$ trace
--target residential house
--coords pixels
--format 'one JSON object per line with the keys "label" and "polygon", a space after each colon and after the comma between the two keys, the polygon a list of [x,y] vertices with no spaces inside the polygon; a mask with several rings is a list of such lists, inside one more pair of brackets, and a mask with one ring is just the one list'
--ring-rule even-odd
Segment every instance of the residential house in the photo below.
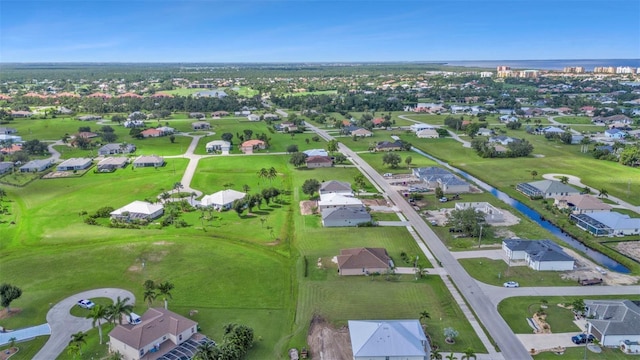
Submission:
{"label": "residential house", "polygon": [[454,205],[456,210],[462,210],[472,208],[476,210],[476,212],[483,213],[486,221],[488,224],[497,223],[504,221],[504,214],[501,210],[486,202],[458,202]]}
{"label": "residential house", "polygon": [[74,138],[79,138],[90,139],[98,137],[98,134],[93,132],[80,132],[76,134],[75,133]]}
{"label": "residential house", "polygon": [[384,118],[374,118],[372,121],[374,127],[381,127],[385,120]]}
{"label": "residential house", "polygon": [[490,137],[488,140],[489,143],[498,143],[504,146],[507,146],[508,144],[519,140],[508,136],[501,135],[499,136]]}
{"label": "residential house", "polygon": [[191,124],[192,130],[209,130],[211,127],[209,123],[205,121],[197,121],[192,123]]}
{"label": "residential house", "polygon": [[327,151],[323,149],[309,149],[311,150],[306,150],[302,152],[308,157],[317,156],[327,156],[329,155]]}
{"label": "residential house", "polygon": [[206,151],[209,153],[216,152],[220,152],[225,155],[230,153],[231,147],[231,143],[227,141],[221,140],[213,140],[215,141],[208,142],[206,145]]}
{"label": "residential house", "polygon": [[555,198],[554,205],[560,209],[570,209],[575,214],[581,214],[599,212],[606,212],[611,211],[612,207],[604,202],[600,199],[590,195],[582,194],[572,195]]}
{"label": "residential house", "polygon": [[279,120],[280,118],[277,114],[267,113],[263,115],[263,119],[267,121],[270,121]]}
{"label": "residential house", "polygon": [[112,172],[120,168],[124,168],[128,162],[128,158],[124,157],[106,157],[100,161],[97,165],[97,172]]}
{"label": "residential house", "polygon": [[15,165],[11,162],[0,162],[0,175],[2,175],[9,172],[13,170],[14,166]]}
{"label": "residential house", "polygon": [[145,138],[155,137],[159,137],[164,136],[164,135],[163,131],[153,128],[149,128],[151,129],[146,129],[141,132],[141,135]]}
{"label": "residential house", "polygon": [[565,132],[566,131],[562,129],[554,126],[548,126],[543,128],[542,128],[541,132],[544,134],[550,133],[553,134],[561,134]]}
{"label": "residential house", "polygon": [[412,170],[414,176],[420,179],[426,183],[428,187],[434,189],[440,187],[444,193],[464,193],[470,191],[470,184],[467,182],[459,178],[447,170],[439,167],[427,167],[425,168],[416,168]]}
{"label": "residential house", "polygon": [[203,207],[212,208],[219,211],[231,209],[235,201],[244,199],[247,194],[242,192],[237,191],[232,189],[227,189],[208,195],[204,196],[200,201],[200,206]]}
{"label": "residential house", "polygon": [[248,120],[254,122],[260,121],[260,116],[259,116],[255,114],[248,114],[247,117]]}
{"label": "residential house", "polygon": [[376,273],[384,273],[391,269],[393,265],[393,263],[385,248],[352,248],[350,249],[341,249],[340,253],[337,257],[338,271],[339,275],[366,275]]}
{"label": "residential house", "polygon": [[5,154],[12,154],[19,151],[22,151],[22,143],[13,143],[8,146],[1,148],[0,149],[0,153]]}
{"label": "residential house", "polygon": [[355,197],[342,195],[342,194],[331,193],[329,194],[324,194],[320,195],[320,199],[318,202],[318,208],[321,210],[335,208],[348,207],[355,208],[359,208],[363,206],[363,204],[361,200]]}
{"label": "residential house", "polygon": [[25,118],[30,117],[34,114],[32,112],[28,111],[11,111],[11,116],[15,118]]}
{"label": "residential house", "polygon": [[158,127],[157,130],[161,131],[162,135],[163,136],[170,135],[174,133],[175,131],[175,129],[171,127],[165,126],[161,126],[163,127]]}
{"label": "residential house", "polygon": [[17,129],[8,127],[0,127],[0,135],[9,135],[17,133]]}
{"label": "residential house", "polygon": [[531,268],[538,271],[569,271],[574,269],[575,260],[564,252],[562,248],[550,240],[534,240],[512,239],[505,239],[502,243],[502,247],[510,266],[512,261],[523,261]]}
{"label": "residential house", "polygon": [[291,122],[282,122],[284,123],[276,124],[274,125],[274,129],[279,132],[293,132],[298,131],[298,126],[295,124]]}
{"label": "residential house", "polygon": [[331,167],[333,166],[333,162],[330,157],[326,156],[310,156],[305,159],[307,169],[308,168],[316,168]]}
{"label": "residential house", "polygon": [[623,236],[636,235],[640,234],[640,218],[632,218],[628,215],[619,213],[614,211],[608,212],[597,212],[582,214],[571,214],[570,219],[575,222],[578,227],[597,236]]}
{"label": "residential house", "polygon": [[423,130],[430,130],[434,129],[434,126],[432,125],[421,123],[415,123],[410,126],[410,130],[415,133],[416,133]]}
{"label": "residential house", "polygon": [[350,132],[352,136],[361,137],[369,137],[373,136],[373,132],[370,131],[362,128],[360,128]]}
{"label": "residential house", "polygon": [[151,156],[140,156],[134,160],[133,165],[135,168],[142,167],[162,167],[165,163],[163,157],[154,155],[149,155]]}
{"label": "residential house", "polygon": [[252,139],[244,142],[240,145],[240,150],[245,154],[253,154],[254,150],[259,149],[261,150],[266,148],[266,145],[264,141],[256,139]]}
{"label": "residential house", "polygon": [[200,112],[190,112],[189,114],[189,118],[194,118],[198,119],[205,118],[206,116],[204,113]]}
{"label": "residential house", "polygon": [[83,170],[89,168],[92,164],[92,159],[88,158],[71,158],[64,161],[57,166],[57,171],[68,171]]}
{"label": "residential house", "polygon": [[[147,354],[152,354],[154,360],[178,346],[188,341],[197,334],[198,323],[168,310],[161,308],[149,308],[140,318],[140,322],[136,324],[125,324],[117,325],[109,334],[109,347],[111,352],[117,352],[121,354],[123,360],[133,360],[150,359]],[[190,359],[198,345],[194,340],[190,347],[181,356],[187,355],[186,359]]]}
{"label": "residential house", "polygon": [[111,143],[105,145],[98,149],[98,154],[103,156],[107,155],[120,154],[125,154],[132,153],[136,151],[135,145],[127,143]]}
{"label": "residential house", "polygon": [[632,119],[625,115],[619,114],[610,116],[606,117],[598,116],[592,118],[592,122],[598,124],[608,124],[619,123],[627,125],[629,125],[633,123]]}
{"label": "residential house", "polygon": [[110,213],[112,219],[124,221],[139,220],[152,220],[158,218],[163,215],[164,209],[162,204],[154,204],[144,201],[138,201],[136,200]]}
{"label": "residential house", "polygon": [[14,144],[23,142],[22,141],[22,137],[17,135],[1,134],[0,135],[0,142],[9,143]]}
{"label": "residential house", "polygon": [[144,127],[145,125],[144,121],[142,120],[128,120],[124,122],[123,125],[126,128],[135,128]]}
{"label": "residential house", "polygon": [[486,128],[480,128],[477,133],[476,135],[479,136],[490,136],[494,135],[494,131],[490,129]]}
{"label": "residential house", "polygon": [[577,144],[581,144],[585,137],[581,135],[578,135],[572,134],[571,139],[571,144],[575,145]]}
{"label": "residential house", "polygon": [[359,207],[350,207],[342,206],[344,207],[326,208],[321,210],[322,223],[324,227],[342,227],[357,226],[363,223],[371,222],[371,217],[364,206],[360,205]]}
{"label": "residential house", "polygon": [[389,141],[385,141],[379,142],[376,144],[375,151],[398,151],[403,149],[403,142],[399,140],[397,140],[393,142]]}
{"label": "residential house", "polygon": [[426,360],[430,359],[431,347],[422,326],[418,320],[349,320],[348,325],[351,342],[353,357],[354,360]]}
{"label": "residential house", "polygon": [[437,130],[435,129],[425,129],[417,132],[416,134],[418,138],[439,138],[440,136]]}
{"label": "residential house", "polygon": [[616,128],[612,128],[614,129],[608,129],[604,131],[605,136],[609,138],[616,139],[623,139],[625,138],[627,134],[626,132]]}
{"label": "residential house", "polygon": [[130,120],[135,117],[139,118],[140,119],[147,119],[148,117],[147,115],[139,111],[134,111],[136,112],[133,112],[128,115],[128,119]]}
{"label": "residential house", "polygon": [[507,123],[511,122],[515,122],[519,121],[519,118],[515,116],[511,115],[503,115],[499,117],[500,122],[504,122]]}
{"label": "residential house", "polygon": [[341,181],[334,180],[330,180],[322,183],[319,189],[320,196],[328,194],[339,194],[345,196],[353,196],[353,191],[350,183]]}
{"label": "residential house", "polygon": [[[585,299],[584,302],[586,309],[585,314],[587,321],[587,333],[592,334],[598,340],[600,344],[606,347],[612,347],[631,348],[635,354],[639,353],[638,343],[640,343],[640,302],[634,301],[617,299],[605,300],[593,300]],[[627,353],[630,351],[623,351]]]}
{"label": "residential house", "polygon": [[43,171],[47,169],[53,165],[53,162],[49,159],[42,159],[38,160],[34,160],[30,161],[24,165],[19,168],[20,172],[39,172]]}
{"label": "residential house", "polygon": [[212,118],[219,118],[224,117],[229,115],[230,114],[226,111],[216,111],[211,114]]}
{"label": "residential house", "polygon": [[571,195],[577,195],[581,192],[574,188],[559,181],[555,180],[542,180],[533,182],[517,184],[516,189],[531,198],[537,197],[552,198]]}

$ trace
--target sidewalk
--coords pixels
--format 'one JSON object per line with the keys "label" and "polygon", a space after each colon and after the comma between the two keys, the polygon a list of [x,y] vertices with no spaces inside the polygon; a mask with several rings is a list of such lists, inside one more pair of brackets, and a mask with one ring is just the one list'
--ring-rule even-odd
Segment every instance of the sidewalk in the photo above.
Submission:
{"label": "sidewalk", "polygon": [[14,338],[16,342],[19,342],[29,340],[39,336],[50,335],[52,331],[47,323],[41,325],[25,328],[13,331],[5,332],[0,333],[0,346],[10,343],[11,339]]}

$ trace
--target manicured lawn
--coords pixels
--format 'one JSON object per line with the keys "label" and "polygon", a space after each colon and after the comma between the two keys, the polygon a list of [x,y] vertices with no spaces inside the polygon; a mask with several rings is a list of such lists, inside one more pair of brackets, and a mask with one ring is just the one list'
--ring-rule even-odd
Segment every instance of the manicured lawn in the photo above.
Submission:
{"label": "manicured lawn", "polygon": [[[15,344],[19,348],[18,352],[11,356],[10,360],[31,360],[42,347],[46,342],[49,338],[49,336],[41,336],[29,341],[17,343]],[[0,347],[0,351],[4,351],[8,348],[8,344],[4,346]]]}
{"label": "manicured lawn", "polygon": [[400,221],[398,215],[394,212],[386,213],[388,212],[372,212],[371,215],[374,221]]}
{"label": "manicured lawn", "polygon": [[246,86],[242,86],[235,90],[239,96],[250,98],[259,94],[259,91]]}
{"label": "manicured lawn", "polygon": [[[539,360],[565,360],[584,359],[585,353],[584,347],[571,347],[566,349],[563,355],[557,355],[551,352],[542,353],[534,356],[534,359]],[[630,356],[624,354],[618,349],[603,348],[600,354],[589,351],[587,351],[586,359],[591,360],[629,360]]]}
{"label": "manicured lawn", "polygon": [[186,96],[194,94],[203,91],[213,90],[211,89],[207,89],[187,88],[178,88],[180,89],[168,90],[160,91],[157,93],[174,95],[181,96]]}
{"label": "manicured lawn", "polygon": [[555,117],[554,120],[562,124],[591,124],[592,122],[590,117],[582,116],[564,116],[560,117]]}
{"label": "manicured lawn", "polygon": [[337,90],[320,90],[318,91],[313,91],[309,92],[309,91],[292,93],[288,96],[299,96],[318,95],[333,95],[337,94]]}
{"label": "manicured lawn", "polygon": [[460,259],[459,262],[471,276],[480,281],[489,284],[497,286],[502,286],[505,281],[517,281],[522,287],[531,286],[578,286],[578,282],[567,280],[563,280],[561,277],[562,272],[546,271],[536,271],[526,266],[509,266],[504,260],[493,260],[486,258],[473,258],[471,259]]}
{"label": "manicured lawn", "polygon": [[[387,173],[400,174],[410,174],[414,168],[436,166],[437,164],[433,161],[414,152],[403,151],[395,152],[400,157],[402,161],[396,168],[392,168],[388,165],[382,165],[384,153],[380,152],[364,153],[357,154],[381,174]],[[407,157],[411,157],[411,162],[409,167],[405,161]]]}
{"label": "manicured lawn", "polygon": [[545,310],[548,315],[546,319],[550,326],[552,332],[556,333],[569,332],[575,332],[577,333],[581,331],[573,322],[573,314],[570,310],[559,307],[556,305],[569,303],[577,299],[627,299],[635,301],[640,300],[640,296],[630,296],[626,295],[616,296],[598,296],[595,295],[583,297],[569,296],[545,297],[515,297],[506,299],[498,304],[498,311],[513,331],[515,333],[531,333],[532,329],[527,323],[526,318],[531,317],[535,312],[539,310],[543,300],[549,301]]}
{"label": "manicured lawn", "polygon": [[[82,318],[85,318],[90,314],[91,310],[87,309],[81,307],[76,305],[72,307],[70,311],[71,315]],[[108,306],[114,303],[113,302],[112,300],[108,298],[104,298],[100,297],[102,298],[93,298],[89,299],[97,305]]]}

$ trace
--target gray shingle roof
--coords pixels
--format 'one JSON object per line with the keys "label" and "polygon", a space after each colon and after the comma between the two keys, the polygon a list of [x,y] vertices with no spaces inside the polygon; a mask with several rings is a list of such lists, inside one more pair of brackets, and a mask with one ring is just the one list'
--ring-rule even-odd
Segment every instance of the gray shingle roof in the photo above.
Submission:
{"label": "gray shingle roof", "polygon": [[523,251],[527,253],[532,260],[541,262],[548,261],[573,261],[574,259],[565,253],[562,248],[550,240],[533,240],[511,239],[506,239],[502,242],[512,251]]}
{"label": "gray shingle roof", "polygon": [[587,320],[605,336],[616,335],[627,335],[640,336],[640,307],[637,302],[626,300],[584,300],[585,304],[588,309],[587,317],[596,316],[592,319]]}
{"label": "gray shingle roof", "polygon": [[331,220],[360,220],[364,222],[371,221],[371,217],[364,207],[357,208],[353,207],[340,207],[338,208],[330,208],[322,210],[322,218],[324,221]]}

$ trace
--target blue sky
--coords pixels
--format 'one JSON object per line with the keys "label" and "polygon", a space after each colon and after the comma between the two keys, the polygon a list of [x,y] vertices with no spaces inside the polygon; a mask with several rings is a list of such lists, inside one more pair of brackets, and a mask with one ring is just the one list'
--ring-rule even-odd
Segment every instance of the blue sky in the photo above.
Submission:
{"label": "blue sky", "polygon": [[520,0],[485,1],[478,0],[366,1],[355,0],[327,1],[296,0],[286,1],[159,0],[63,1],[0,0],[0,62],[297,62],[490,60],[513,59],[593,59],[640,58],[640,0],[538,0],[534,1]]}

